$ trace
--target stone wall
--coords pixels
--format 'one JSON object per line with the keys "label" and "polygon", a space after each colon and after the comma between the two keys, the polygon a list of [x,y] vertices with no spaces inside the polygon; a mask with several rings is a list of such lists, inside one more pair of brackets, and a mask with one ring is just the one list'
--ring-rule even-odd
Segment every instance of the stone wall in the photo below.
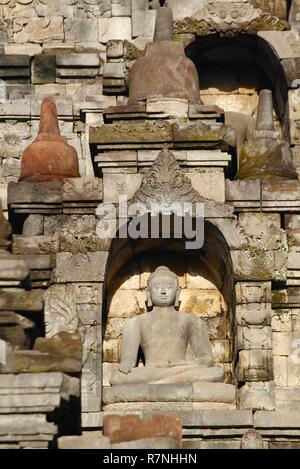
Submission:
{"label": "stone wall", "polygon": [[[92,111],[83,120],[101,122],[103,107],[117,105],[117,98],[113,95],[103,95],[103,73],[110,76],[110,70],[104,71],[107,43],[114,40],[141,41],[141,47],[152,40],[153,35],[156,10],[149,10],[148,1],[114,0],[31,0],[4,0],[0,6],[1,21],[0,30],[0,86],[1,90],[0,115],[0,141],[1,145],[0,160],[0,195],[6,209],[6,191],[7,183],[18,179],[20,172],[20,158],[25,147],[34,139],[37,134],[41,100],[44,96],[52,95],[56,97],[61,132],[76,149],[78,153],[81,175],[91,175],[92,171],[85,131],[85,127],[77,127],[76,123],[85,111]],[[124,77],[123,65],[118,58],[113,60],[115,68],[121,67],[121,79]],[[119,79],[113,75],[112,80]]]}
{"label": "stone wall", "polygon": [[[24,149],[36,136],[41,98],[47,95],[56,95],[61,132],[78,151],[81,175],[93,175],[91,166],[84,125],[75,125],[78,120],[91,124],[102,122],[102,107],[126,103],[126,78],[133,59],[152,40],[157,3],[146,0],[66,0],[62,2],[42,0],[5,0],[0,5],[2,19],[0,45],[3,52],[0,62],[1,94],[8,99],[1,103],[0,134],[1,149],[0,158],[0,194],[5,203],[6,182],[18,180],[20,168],[20,157]],[[210,53],[210,61],[200,75],[202,101],[207,104],[216,104],[228,111],[236,111],[255,118],[257,103],[257,89],[261,87],[258,68],[261,64],[258,59],[264,52],[243,49],[238,44],[234,54],[234,62],[240,63],[238,67],[230,62],[226,64],[226,48],[218,47]],[[259,34],[273,48],[290,77],[297,64],[298,53],[296,33],[267,31]],[[294,159],[298,166],[297,90],[290,90],[289,97],[291,116],[295,121],[291,126],[291,142],[294,146]],[[204,2],[194,2],[182,9],[184,1],[174,0],[170,3],[174,10],[175,21],[183,15],[191,15],[203,8]],[[252,2],[257,6],[281,18],[285,18],[283,1],[269,7],[266,2]],[[284,119],[284,104],[279,94],[278,101],[280,121]],[[195,35],[184,35],[180,38],[188,45]],[[247,75],[248,84],[240,74]],[[197,52],[192,58],[197,61]],[[275,70],[272,77],[279,75]]]}

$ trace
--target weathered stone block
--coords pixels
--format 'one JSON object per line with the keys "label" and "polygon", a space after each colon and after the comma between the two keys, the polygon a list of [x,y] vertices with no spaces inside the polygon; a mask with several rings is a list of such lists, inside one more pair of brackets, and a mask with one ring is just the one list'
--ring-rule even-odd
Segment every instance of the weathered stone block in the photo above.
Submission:
{"label": "weathered stone block", "polygon": [[299,246],[300,244],[300,216],[296,214],[288,214],[284,216],[285,227],[288,239],[288,242],[289,246]]}
{"label": "weathered stone block", "polygon": [[139,36],[148,37],[153,38],[155,26],[156,14],[156,10],[150,10],[146,11],[140,10],[133,10],[131,18],[132,28],[132,37],[135,38]]}
{"label": "weathered stone block", "polygon": [[225,449],[240,449],[240,442],[237,440],[233,440],[232,438],[229,440],[211,440],[205,441],[190,439],[192,440],[185,439],[183,442],[183,448],[187,450],[200,449],[206,449],[204,450],[210,449],[214,450]]}
{"label": "weathered stone block", "polygon": [[113,59],[113,60],[122,58],[124,53],[123,41],[121,40],[108,40],[106,48],[107,60]]}
{"label": "weathered stone block", "polygon": [[77,304],[77,310],[79,321],[84,325],[98,325],[102,323],[102,305],[98,304]]}
{"label": "weathered stone block", "polygon": [[225,308],[225,304],[220,292],[217,290],[195,290],[187,289],[181,291],[180,300],[180,310],[186,312],[196,314],[202,317],[214,317],[220,315]]}
{"label": "weathered stone block", "polygon": [[23,51],[23,55],[19,55],[11,54],[1,55],[0,60],[0,67],[10,67],[15,68],[20,67],[24,68],[29,67],[30,63],[30,59],[29,55],[25,55]]}
{"label": "weathered stone block", "polygon": [[43,254],[45,255],[34,256],[36,255],[22,255],[14,256],[15,259],[21,260],[25,261],[31,270],[47,270],[52,268],[53,264],[51,256],[49,255]]}
{"label": "weathered stone block", "polygon": [[114,363],[120,363],[121,353],[121,341],[118,339],[111,339],[107,341],[105,340],[104,339],[103,346],[103,362]]}
{"label": "weathered stone block", "polygon": [[[99,412],[101,408],[102,393],[101,388],[101,354],[98,352],[89,349],[87,350],[84,349],[83,354],[83,362],[81,382],[81,404],[83,412]],[[101,341],[98,345],[101,346]]]}
{"label": "weathered stone block", "polygon": [[99,412],[82,412],[82,427],[86,429],[88,429],[100,427],[103,425],[103,412],[97,411]]}
{"label": "weathered stone block", "polygon": [[190,261],[189,259],[188,266],[186,276],[186,285],[188,288],[197,289],[204,289],[208,290],[210,289],[214,290],[218,288],[213,284],[213,283],[203,276],[199,274],[198,269],[194,271]]}
{"label": "weathered stone block", "polygon": [[288,382],[287,377],[287,357],[283,356],[278,356],[274,355],[273,359],[274,375],[274,380],[277,386],[287,386]]}
{"label": "weathered stone block", "polygon": [[259,349],[257,348],[266,349],[271,349],[272,342],[272,338],[271,334],[272,332],[270,327],[266,326],[263,327],[259,326],[252,326],[250,327],[238,327],[238,348],[246,350],[253,349]]}
{"label": "weathered stone block", "polygon": [[89,132],[90,143],[94,143],[98,144],[98,148],[103,148],[107,149],[107,145],[117,145],[116,150],[121,145],[120,149],[123,149],[126,143],[126,148],[134,148],[139,144],[153,144],[153,142],[158,145],[168,142],[172,142],[172,127],[168,122],[162,121],[153,121],[155,122],[139,123],[129,125],[126,123],[118,124],[102,125],[90,127]]}
{"label": "weathered stone block", "polygon": [[63,16],[53,16],[50,18],[44,18],[40,17],[32,18],[15,18],[13,22],[14,37],[15,43],[42,42],[46,42],[54,40],[64,40]]}
{"label": "weathered stone block", "polygon": [[231,181],[227,179],[225,184],[226,192],[226,202],[243,201],[260,201],[260,181]]}
{"label": "weathered stone block", "polygon": [[0,375],[0,387],[2,394],[6,391],[10,393],[17,394],[21,392],[34,394],[34,392],[42,393],[45,392],[59,393],[62,389],[65,394],[79,396],[79,383],[77,378],[73,378],[58,372],[54,372],[52,373],[45,373],[25,374],[27,373],[16,375],[11,374],[5,375]]}
{"label": "weathered stone block", "polygon": [[100,65],[100,61],[99,54],[95,53],[80,53],[76,54],[62,54],[56,56],[56,63],[58,67],[97,67]]}
{"label": "weathered stone block", "polygon": [[81,361],[73,358],[66,358],[59,356],[41,352],[34,350],[17,350],[12,353],[4,367],[2,372],[7,373],[30,373],[51,372],[55,371],[60,372],[73,373],[77,373],[81,371]]}
{"label": "weathered stone block", "polygon": [[66,358],[71,358],[77,360],[81,363],[82,357],[82,348],[81,339],[78,334],[73,334],[66,332],[60,332],[49,338],[40,337],[36,339],[34,346],[34,350],[60,357],[63,359]]}
{"label": "weathered stone block", "polygon": [[65,29],[65,40],[72,42],[98,42],[98,27],[97,20],[92,18],[88,19],[79,19],[67,18],[64,23]]}
{"label": "weathered stone block", "polygon": [[40,414],[34,415],[0,415],[0,435],[3,436],[9,434],[17,436],[18,435],[22,435],[23,438],[26,439],[26,435],[35,435],[38,433],[43,434],[49,437],[48,439],[52,439],[57,431],[57,426],[54,424],[46,421],[46,415]]}
{"label": "weathered stone block", "polygon": [[103,17],[99,19],[99,41],[102,43],[106,43],[110,40],[126,40],[131,41],[131,19],[128,17],[115,17],[107,18]]}
{"label": "weathered stone block", "polygon": [[0,310],[21,311],[29,311],[38,312],[42,311],[44,306],[43,299],[44,291],[42,290],[25,291],[21,289],[10,288],[12,289],[2,289],[0,292]]}
{"label": "weathered stone block", "polygon": [[222,340],[217,339],[219,340],[215,340],[211,341],[211,345],[213,353],[214,361],[220,363],[226,363],[230,362],[231,358],[231,352],[230,343],[228,339]]}
{"label": "weathered stone block", "polygon": [[[55,235],[62,229],[63,221],[63,215],[50,215],[44,217],[44,235],[47,236],[51,236]],[[62,194],[61,197],[62,199]]]}
{"label": "weathered stone block", "polygon": [[[181,118],[188,117],[188,112],[189,108],[188,104],[188,100],[183,98],[166,98],[160,97],[162,98],[150,98],[146,99],[146,112],[153,115],[157,115],[159,117],[174,117]],[[189,161],[193,160],[189,157]]]}
{"label": "weathered stone block", "polygon": [[83,177],[77,178],[65,178],[63,186],[63,201],[66,202],[98,201],[102,201],[102,180],[98,178],[87,176]]}
{"label": "weathered stone block", "polygon": [[252,282],[246,283],[238,282],[235,287],[236,299],[237,304],[260,303],[270,303],[272,298],[271,295],[271,282],[262,282],[260,283],[256,282]]}
{"label": "weathered stone block", "polygon": [[236,427],[242,427],[244,428],[251,427],[253,423],[253,419],[251,411],[246,411],[248,410],[229,412],[231,411],[207,410],[202,411],[203,426],[208,427],[217,427],[221,428]]}
{"label": "weathered stone block", "polygon": [[295,411],[299,411],[300,409],[300,389],[298,388],[276,387],[276,406],[277,410],[284,411],[290,410]]}
{"label": "weathered stone block", "polygon": [[151,418],[147,419],[142,419],[134,415],[122,416],[118,416],[104,416],[103,425],[103,434],[109,438],[112,443],[117,443],[121,442],[138,440],[142,438],[157,437],[163,437],[168,436],[175,439],[179,447],[181,446],[182,433],[181,424],[181,419],[175,416],[155,415]]}
{"label": "weathered stone block", "polygon": [[211,340],[228,338],[229,334],[229,327],[228,320],[226,317],[222,316],[218,316],[216,317],[208,318],[204,319],[206,320],[207,329]]}
{"label": "weathered stone block", "polygon": [[25,236],[31,237],[36,236],[43,235],[44,229],[44,220],[42,215],[36,214],[29,214],[27,218],[25,220],[23,226],[22,234]]}
{"label": "weathered stone block", "polygon": [[85,283],[81,284],[76,284],[74,285],[76,294],[76,298],[77,304],[101,304],[102,302],[102,284],[88,284]]}
{"label": "weathered stone block", "polygon": [[94,215],[78,215],[72,214],[74,215],[63,215],[61,229],[59,234],[63,235],[75,234],[73,235],[89,234],[91,235],[95,234],[96,220]]}
{"label": "weathered stone block", "polygon": [[111,449],[116,450],[124,449],[126,450],[135,449],[139,450],[146,449],[178,449],[179,447],[177,442],[173,438],[169,437],[161,437],[157,437],[141,438],[141,439],[128,442],[128,441],[124,442],[111,444]]}
{"label": "weathered stone block", "polygon": [[291,120],[290,125],[290,140],[292,145],[299,145],[300,141],[300,122],[299,120],[295,121],[296,120]]}
{"label": "weathered stone block", "polygon": [[108,253],[104,252],[89,252],[80,254],[72,254],[68,252],[64,252],[56,254],[56,268],[55,277],[58,283],[69,282],[99,282],[103,281],[105,272]]}
{"label": "weathered stone block", "polygon": [[55,83],[56,79],[56,57],[49,55],[38,55],[33,58],[32,64],[32,83],[37,84],[42,84]]}
{"label": "weathered stone block", "polygon": [[103,73],[103,77],[106,78],[124,78],[125,72],[124,64],[119,62],[112,62],[104,64]]}
{"label": "weathered stone block", "polygon": [[300,448],[300,443],[296,441],[270,441],[269,444],[269,448],[270,450],[275,449],[285,449],[296,450]]}
{"label": "weathered stone block", "polygon": [[294,333],[296,334],[285,332],[273,332],[273,351],[274,355],[286,356],[290,355],[290,354],[292,350],[292,341],[299,338],[300,341],[300,334]]}
{"label": "weathered stone block", "polygon": [[29,118],[30,114],[30,101],[27,99],[23,99],[25,100],[20,100],[16,101],[12,100],[6,100],[5,102],[1,102],[0,105],[0,111],[1,119],[5,118],[20,117],[25,116]]}
{"label": "weathered stone block", "polygon": [[255,382],[251,383],[247,383],[239,389],[239,403],[241,409],[266,410],[275,410],[275,399],[274,384],[265,382],[264,383]]}
{"label": "weathered stone block", "polygon": [[112,0],[111,5],[111,10],[113,18],[114,16],[118,17],[127,16],[127,17],[131,15],[131,0]]}
{"label": "weathered stone block", "polygon": [[62,203],[62,181],[55,180],[55,181],[39,183],[30,182],[26,182],[10,183],[8,187],[8,204],[39,203],[57,204]]}
{"label": "weathered stone block", "polygon": [[5,55],[21,55],[25,54],[31,57],[39,54],[43,51],[41,45],[37,44],[21,44],[23,45],[17,44],[5,44],[4,47],[4,51]]}
{"label": "weathered stone block", "polygon": [[239,366],[238,375],[240,381],[270,381],[273,377],[272,352],[268,350],[254,349],[252,350],[242,350],[239,354]]}
{"label": "weathered stone block", "polygon": [[[91,354],[89,353],[100,355],[102,343],[102,330],[101,326],[97,325],[85,325],[80,328],[83,340],[83,344],[84,354]],[[87,357],[87,363],[83,363],[86,365],[89,365],[89,357]],[[84,369],[87,371],[88,366],[84,366]]]}
{"label": "weathered stone block", "polygon": [[16,259],[8,253],[0,256],[0,285],[2,281],[8,286],[20,283],[28,277],[29,271],[28,265],[24,261]]}
{"label": "weathered stone block", "polygon": [[109,174],[107,173],[103,175],[103,201],[106,203],[119,203],[119,195],[126,195],[128,199],[131,199],[141,184],[142,179],[142,175],[138,173],[136,174]]}
{"label": "weathered stone block", "polygon": [[254,415],[254,427],[256,428],[269,429],[274,428],[279,429],[277,428],[287,429],[291,428],[298,429],[300,426],[300,412],[285,412],[277,411],[273,412],[261,411],[257,411]]}
{"label": "weathered stone block", "polygon": [[243,229],[246,235],[249,239],[248,243],[254,243],[263,246],[267,249],[278,249],[282,241],[283,233],[280,226],[280,214],[253,213],[239,213],[239,224]]}
{"label": "weathered stone block", "polygon": [[58,438],[58,449],[88,449],[92,450],[101,449],[108,449],[111,447],[109,438],[103,437],[101,432],[89,432],[85,434],[78,436],[65,436]]}
{"label": "weathered stone block", "polygon": [[242,326],[265,326],[270,325],[271,321],[271,315],[272,311],[271,308],[271,304],[251,303],[240,305],[238,304],[236,307],[236,311],[237,323]]}
{"label": "weathered stone block", "polygon": [[233,262],[234,273],[237,280],[250,280],[259,281],[270,280],[274,278],[275,272],[274,258],[273,251],[266,251],[260,247],[256,249],[246,249],[238,251],[233,251],[231,254]]}
{"label": "weathered stone block", "polygon": [[127,290],[124,295],[124,290],[118,289],[114,294],[110,301],[109,314],[109,318],[124,318],[133,317],[139,314],[143,313],[147,311],[146,304],[146,294],[144,291],[134,290]]}
{"label": "weathered stone block", "polygon": [[225,201],[225,178],[223,172],[213,172],[211,173],[187,173],[187,175],[191,180],[193,188],[202,196],[209,199],[224,203]]}
{"label": "weathered stone block", "polygon": [[273,311],[272,319],[271,323],[272,327],[272,330],[276,332],[291,332],[292,330],[292,314],[291,310],[285,309],[281,309],[283,310],[277,310]]}

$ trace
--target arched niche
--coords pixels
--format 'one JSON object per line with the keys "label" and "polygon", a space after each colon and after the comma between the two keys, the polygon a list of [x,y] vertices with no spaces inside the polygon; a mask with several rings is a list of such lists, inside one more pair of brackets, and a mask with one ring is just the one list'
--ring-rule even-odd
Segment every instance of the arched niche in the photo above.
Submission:
{"label": "arched niche", "polygon": [[145,290],[150,273],[159,265],[166,265],[178,275],[181,290],[179,310],[197,315],[205,321],[209,331],[215,362],[224,368],[227,374],[227,381],[231,383],[234,381],[232,370],[234,351],[234,304],[233,271],[229,247],[222,233],[212,222],[206,221],[204,230],[205,240],[203,248],[196,250],[185,250],[185,239],[124,239],[114,238],[111,244],[107,264],[104,288],[103,331],[103,385],[108,385],[111,372],[120,359],[120,351],[122,332],[125,323],[128,318],[147,311]]}
{"label": "arched niche", "polygon": [[257,34],[232,34],[226,37],[216,33],[203,36],[195,36],[195,40],[186,47],[186,54],[195,64],[199,74],[201,97],[205,104],[217,104],[227,112],[238,112],[250,117],[256,117],[256,112],[258,100],[258,92],[262,89],[267,88],[272,90],[273,94],[275,125],[278,130],[282,130],[283,138],[289,140],[288,95],[288,87],[286,77],[278,56],[269,43]]}

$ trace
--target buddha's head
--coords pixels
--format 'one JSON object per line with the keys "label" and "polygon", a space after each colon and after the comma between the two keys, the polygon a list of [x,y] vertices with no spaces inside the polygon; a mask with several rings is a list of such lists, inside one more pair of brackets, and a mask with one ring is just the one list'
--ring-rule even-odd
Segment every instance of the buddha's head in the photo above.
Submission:
{"label": "buddha's head", "polygon": [[177,275],[170,270],[164,266],[160,266],[150,275],[147,284],[148,307],[155,306],[160,307],[179,306],[179,296],[180,290]]}

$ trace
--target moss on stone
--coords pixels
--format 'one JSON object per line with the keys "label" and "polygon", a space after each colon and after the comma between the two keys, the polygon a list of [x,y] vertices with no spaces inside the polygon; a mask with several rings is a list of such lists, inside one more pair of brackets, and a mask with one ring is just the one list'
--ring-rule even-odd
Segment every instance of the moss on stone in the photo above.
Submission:
{"label": "moss on stone", "polygon": [[264,138],[253,138],[242,146],[239,157],[239,170],[236,179],[257,179],[280,178],[289,178],[294,179],[297,177],[290,158],[289,159],[288,149],[285,142],[278,139]]}

